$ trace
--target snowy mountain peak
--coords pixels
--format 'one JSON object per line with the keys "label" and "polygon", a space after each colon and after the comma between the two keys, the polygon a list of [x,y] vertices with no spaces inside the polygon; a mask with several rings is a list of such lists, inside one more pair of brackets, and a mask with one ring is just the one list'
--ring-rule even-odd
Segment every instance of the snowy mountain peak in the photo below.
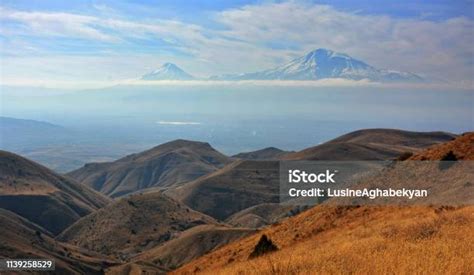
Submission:
{"label": "snowy mountain peak", "polygon": [[162,66],[155,70],[149,73],[142,76],[142,80],[190,80],[195,78],[191,75],[187,73],[176,65],[172,63],[164,63]]}
{"label": "snowy mountain peak", "polygon": [[346,54],[336,52],[328,49],[320,48],[310,52],[283,65],[272,69],[253,73],[248,73],[236,75],[229,75],[218,77],[214,77],[214,79],[241,80],[315,80],[329,78],[340,78],[354,80],[358,80],[367,79],[371,81],[384,82],[413,82],[422,81],[421,77],[411,73],[388,70],[378,69],[360,60],[353,58]]}

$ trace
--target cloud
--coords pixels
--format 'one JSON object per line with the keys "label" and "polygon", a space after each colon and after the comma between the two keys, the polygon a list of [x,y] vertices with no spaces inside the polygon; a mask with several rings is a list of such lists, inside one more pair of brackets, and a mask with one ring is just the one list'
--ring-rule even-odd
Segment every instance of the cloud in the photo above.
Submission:
{"label": "cloud", "polygon": [[97,29],[96,26],[101,22],[98,18],[90,16],[80,15],[68,13],[57,13],[35,12],[27,12],[11,10],[2,8],[0,11],[0,18],[3,22],[7,21],[21,23],[23,28],[20,28],[18,32],[23,34],[43,36],[58,36],[91,39],[95,39],[105,41],[113,41],[115,38]]}
{"label": "cloud", "polygon": [[198,125],[202,124],[199,122],[181,121],[158,121],[157,124],[164,125],[185,126],[183,125]]}
{"label": "cloud", "polygon": [[335,78],[331,79],[311,80],[306,81],[296,80],[243,80],[235,81],[213,80],[170,80],[148,81],[136,79],[132,79],[101,81],[88,81],[58,80],[44,79],[40,80],[19,78],[13,78],[2,82],[3,85],[14,87],[19,87],[23,86],[60,89],[65,92],[67,91],[74,92],[80,89],[90,89],[105,88],[113,86],[128,86],[126,87],[141,86],[174,87],[220,87],[224,88],[243,87],[247,87],[250,89],[256,87],[266,87],[270,93],[276,87],[286,87],[293,88],[303,87],[314,88],[316,92],[321,88],[372,88],[391,89],[414,90],[452,90],[461,91],[474,89],[474,81],[465,81],[453,83],[388,83],[372,82],[368,80],[359,80],[339,79]]}

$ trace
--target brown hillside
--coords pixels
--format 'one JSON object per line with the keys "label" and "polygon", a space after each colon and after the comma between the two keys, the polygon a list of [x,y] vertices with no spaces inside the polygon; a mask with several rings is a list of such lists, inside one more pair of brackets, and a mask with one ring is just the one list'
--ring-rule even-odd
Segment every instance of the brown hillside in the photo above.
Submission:
{"label": "brown hillside", "polygon": [[104,269],[116,263],[108,259],[104,256],[81,249],[71,245],[58,242],[54,240],[49,232],[19,216],[12,212],[0,208],[0,258],[21,259],[29,258],[50,259],[54,259],[56,267],[56,274],[101,274]]}
{"label": "brown hillside", "polygon": [[57,174],[46,168],[36,163],[14,154],[0,150],[0,207],[14,212],[43,227],[52,233],[57,234],[77,220],[81,217],[86,215],[107,204],[109,199],[89,188]]}
{"label": "brown hillside", "polygon": [[276,161],[259,161],[239,160],[214,173],[178,187],[167,190],[166,193],[178,200],[183,202],[191,208],[220,220],[224,220],[233,214],[252,206],[264,203],[279,202],[278,192],[279,188],[279,163]]}
{"label": "brown hillside", "polygon": [[187,230],[183,232],[176,238],[167,242],[160,246],[146,251],[134,257],[131,261],[141,263],[149,263],[167,270],[171,270],[176,268],[215,249],[255,232],[255,230],[240,228],[234,228],[226,226],[206,225],[200,225]]}
{"label": "brown hillside", "polygon": [[455,135],[449,133],[439,132],[414,132],[391,129],[366,129],[352,132],[317,146],[305,149],[301,151],[285,155],[280,159],[287,160],[385,160],[395,158],[405,152],[415,152],[422,148],[448,141],[453,139]]}
{"label": "brown hillside", "polygon": [[230,159],[217,151],[207,143],[182,140],[176,140],[158,146],[146,151],[140,153],[127,156],[114,162],[102,163],[90,163],[79,169],[71,172],[66,175],[84,184],[112,197],[117,197],[145,189],[156,187],[168,187],[192,180],[215,171],[231,161]]}
{"label": "brown hillside", "polygon": [[87,249],[109,255],[114,255],[123,259],[128,258],[138,253],[156,246],[176,237],[178,233],[195,226],[203,224],[215,224],[214,219],[194,211],[164,195],[160,191],[141,195],[134,195],[119,200],[81,219],[65,230],[58,239]]}

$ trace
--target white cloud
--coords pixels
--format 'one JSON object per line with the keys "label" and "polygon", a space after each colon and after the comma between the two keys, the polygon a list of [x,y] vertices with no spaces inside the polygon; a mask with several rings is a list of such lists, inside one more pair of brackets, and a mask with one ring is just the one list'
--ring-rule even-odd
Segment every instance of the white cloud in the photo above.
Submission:
{"label": "white cloud", "polygon": [[200,122],[182,121],[158,121],[157,124],[162,125],[172,125],[177,126],[194,125],[198,125],[202,124]]}
{"label": "white cloud", "polygon": [[47,36],[59,36],[96,39],[106,41],[114,41],[113,37],[96,29],[95,27],[100,21],[98,18],[90,16],[72,14],[70,13],[57,13],[35,12],[27,12],[4,9],[0,9],[0,19],[15,21],[24,24],[24,29],[18,31],[32,35]]}

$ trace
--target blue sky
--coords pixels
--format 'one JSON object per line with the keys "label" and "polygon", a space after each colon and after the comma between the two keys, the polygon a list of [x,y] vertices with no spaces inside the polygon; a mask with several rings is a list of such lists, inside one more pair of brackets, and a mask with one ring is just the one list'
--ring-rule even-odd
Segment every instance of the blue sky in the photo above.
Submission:
{"label": "blue sky", "polygon": [[248,72],[263,69],[280,64],[316,48],[322,47],[344,52],[378,67],[413,72],[435,78],[458,82],[471,82],[474,71],[474,6],[473,1],[258,1],[61,1],[23,1],[3,0],[0,5],[0,55],[2,68],[1,79],[4,84],[29,84],[54,82],[75,84],[83,82],[104,82],[136,78],[166,62],[173,62],[194,75],[207,76],[215,74]]}

